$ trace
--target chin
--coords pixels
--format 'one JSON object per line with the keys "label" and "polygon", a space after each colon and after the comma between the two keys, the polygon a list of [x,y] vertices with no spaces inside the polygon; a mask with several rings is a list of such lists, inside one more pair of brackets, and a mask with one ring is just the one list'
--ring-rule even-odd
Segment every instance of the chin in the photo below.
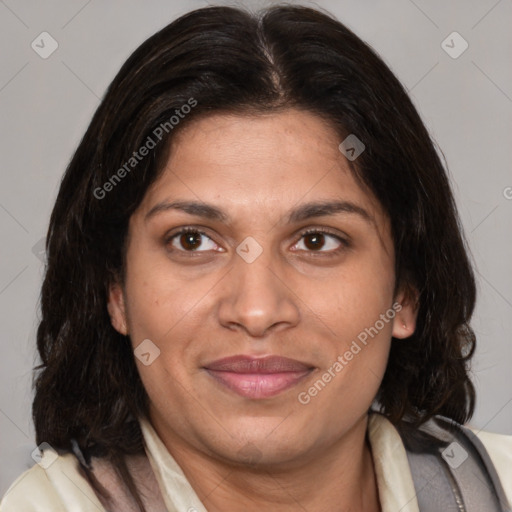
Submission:
{"label": "chin", "polygon": [[245,468],[252,468],[256,470],[267,471],[286,470],[297,463],[303,453],[297,446],[292,447],[288,450],[281,445],[277,446],[267,443],[257,444],[252,442],[248,442],[234,453],[231,454],[230,461],[232,464],[241,466]]}
{"label": "chin", "polygon": [[232,464],[263,469],[275,469],[281,465],[283,469],[294,464],[309,452],[311,447],[303,446],[304,440],[303,431],[291,432],[284,430],[278,433],[278,429],[274,430],[276,425],[274,420],[264,431],[254,430],[239,430],[237,435],[227,437],[222,445],[212,446],[209,438],[210,449],[215,452],[218,457]]}

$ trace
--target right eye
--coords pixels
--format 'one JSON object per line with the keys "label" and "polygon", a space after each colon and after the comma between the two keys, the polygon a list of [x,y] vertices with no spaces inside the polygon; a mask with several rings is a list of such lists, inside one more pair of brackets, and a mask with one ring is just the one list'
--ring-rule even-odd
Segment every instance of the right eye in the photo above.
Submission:
{"label": "right eye", "polygon": [[173,249],[183,252],[205,252],[205,250],[197,250],[204,244],[203,237],[210,241],[210,247],[207,247],[206,251],[211,250],[217,250],[218,246],[213,241],[206,233],[196,228],[186,227],[168,237],[165,242],[171,245]]}

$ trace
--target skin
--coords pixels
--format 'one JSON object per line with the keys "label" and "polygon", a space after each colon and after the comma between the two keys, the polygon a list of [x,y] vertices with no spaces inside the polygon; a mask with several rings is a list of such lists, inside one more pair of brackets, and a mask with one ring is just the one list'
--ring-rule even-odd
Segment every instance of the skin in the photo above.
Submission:
{"label": "skin", "polygon": [[[160,354],[148,367],[136,359],[140,376],[150,399],[150,420],[209,512],[232,510],[261,511],[381,510],[370,449],[366,435],[368,411],[382,381],[392,337],[407,338],[415,331],[416,311],[401,291],[395,296],[394,252],[389,220],[376,199],[356,182],[338,146],[341,140],[329,124],[314,114],[292,109],[269,115],[239,115],[217,114],[195,121],[176,134],[166,167],[130,220],[126,282],[111,284],[108,307],[114,328],[130,337],[134,348],[148,338],[160,349]],[[286,356],[309,364],[316,369],[297,385],[273,397],[261,400],[244,398],[223,387],[202,368],[207,362],[238,354]],[[372,325],[396,302],[402,303],[402,310],[306,405],[299,402],[297,393],[308,390],[364,330]],[[288,211],[306,202],[333,199],[349,201],[365,209],[372,220],[347,211],[288,224]],[[212,220],[169,208],[145,219],[148,212],[159,202],[181,199],[211,203],[229,215],[229,221]],[[236,247],[249,235],[262,247],[262,253],[250,264],[237,254]],[[196,227],[207,234],[197,235],[195,251],[172,235],[187,225]],[[303,229],[322,228],[332,232],[311,243],[315,235],[301,236]],[[346,247],[333,234],[350,241]]]}

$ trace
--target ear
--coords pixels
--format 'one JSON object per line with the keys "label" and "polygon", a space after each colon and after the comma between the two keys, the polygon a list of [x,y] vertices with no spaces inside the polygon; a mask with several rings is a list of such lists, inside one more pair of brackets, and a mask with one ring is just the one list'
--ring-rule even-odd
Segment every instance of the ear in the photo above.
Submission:
{"label": "ear", "polygon": [[416,288],[409,286],[399,292],[395,298],[395,303],[398,307],[394,307],[396,314],[393,320],[393,325],[392,336],[396,338],[403,339],[410,337],[415,332],[418,309],[418,304],[419,294]]}
{"label": "ear", "polygon": [[126,312],[124,296],[122,286],[117,282],[109,284],[108,300],[107,307],[111,320],[112,326],[120,333],[126,336],[128,335]]}

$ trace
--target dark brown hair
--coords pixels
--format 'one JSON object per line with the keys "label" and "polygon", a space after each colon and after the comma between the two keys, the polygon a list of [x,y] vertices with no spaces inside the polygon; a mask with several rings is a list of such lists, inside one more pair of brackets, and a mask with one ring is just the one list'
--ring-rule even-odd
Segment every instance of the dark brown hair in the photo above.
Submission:
{"label": "dark brown hair", "polygon": [[[475,337],[469,325],[475,302],[475,283],[448,177],[427,131],[402,85],[375,52],[342,24],[325,13],[299,6],[275,6],[255,15],[232,7],[210,7],[191,11],[150,37],[131,55],[111,83],[65,173],[50,220],[47,241],[47,266],[41,296],[42,317],[36,337],[41,361],[36,377],[33,412],[38,444],[44,441],[61,450],[70,450],[73,438],[88,460],[93,456],[109,457],[140,505],[144,509],[125,462],[125,455],[143,452],[143,440],[136,418],[147,413],[148,398],[138,374],[130,341],[112,328],[106,305],[109,282],[124,278],[126,237],[129,218],[138,206],[148,188],[159,176],[174,134],[191,121],[213,112],[261,113],[288,108],[304,109],[326,119],[342,139],[354,133],[367,147],[352,166],[355,177],[376,196],[390,217],[396,257],[396,288],[418,289],[418,319],[415,333],[407,340],[393,339],[388,366],[377,397],[381,410],[397,426],[406,415],[417,426],[438,413],[463,424],[473,413],[475,396],[467,365],[474,351]],[[165,131],[161,141],[128,172],[118,172],[148,140],[166,122],[192,99],[197,103],[176,126]]]}

